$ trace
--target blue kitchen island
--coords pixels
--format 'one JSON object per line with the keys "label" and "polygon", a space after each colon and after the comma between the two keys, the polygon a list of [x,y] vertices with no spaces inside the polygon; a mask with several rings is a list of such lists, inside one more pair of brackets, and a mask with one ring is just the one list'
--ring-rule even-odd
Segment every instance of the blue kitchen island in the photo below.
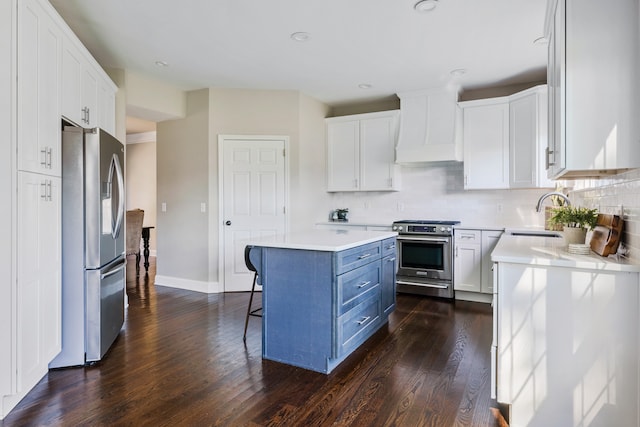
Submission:
{"label": "blue kitchen island", "polygon": [[278,238],[268,238],[249,242],[253,247],[249,256],[258,272],[259,282],[263,285],[262,300],[263,313],[262,322],[262,354],[263,358],[327,374],[388,321],[388,316],[395,309],[396,232],[348,230],[313,230],[308,232],[290,233]]}

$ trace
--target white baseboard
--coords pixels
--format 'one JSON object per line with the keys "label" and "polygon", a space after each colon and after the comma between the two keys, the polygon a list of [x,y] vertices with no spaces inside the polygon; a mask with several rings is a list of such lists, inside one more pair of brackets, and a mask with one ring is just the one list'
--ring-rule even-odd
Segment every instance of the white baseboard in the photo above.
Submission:
{"label": "white baseboard", "polygon": [[160,275],[156,275],[154,283],[155,285],[175,288],[193,291],[210,294],[211,293],[222,293],[223,289],[218,282],[212,282],[198,281],[194,280]]}

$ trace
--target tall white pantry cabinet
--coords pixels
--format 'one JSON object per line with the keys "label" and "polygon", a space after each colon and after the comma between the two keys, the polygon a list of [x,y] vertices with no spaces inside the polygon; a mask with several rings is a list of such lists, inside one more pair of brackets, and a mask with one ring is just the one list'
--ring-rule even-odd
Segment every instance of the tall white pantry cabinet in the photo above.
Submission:
{"label": "tall white pantry cabinet", "polygon": [[[4,0],[0,6],[0,118],[1,139],[0,146],[0,228],[0,382],[0,420],[47,374],[49,362],[60,352],[61,345],[61,116],[83,127],[100,126],[113,134],[115,127],[115,93],[117,88],[86,50],[53,8],[46,0]],[[88,105],[80,89],[76,94],[64,88],[75,83],[72,78],[64,75],[65,64],[63,50],[72,53],[84,71],[95,78],[95,96]],[[79,106],[74,114],[62,110],[62,104]]]}

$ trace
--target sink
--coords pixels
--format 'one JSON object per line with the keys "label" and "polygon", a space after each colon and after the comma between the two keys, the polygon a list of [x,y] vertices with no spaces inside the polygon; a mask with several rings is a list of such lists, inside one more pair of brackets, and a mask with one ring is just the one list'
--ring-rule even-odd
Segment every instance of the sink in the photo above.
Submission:
{"label": "sink", "polygon": [[563,237],[561,233],[556,231],[542,230],[537,230],[515,229],[511,230],[507,229],[504,234],[515,236],[527,236],[542,237],[559,238]]}

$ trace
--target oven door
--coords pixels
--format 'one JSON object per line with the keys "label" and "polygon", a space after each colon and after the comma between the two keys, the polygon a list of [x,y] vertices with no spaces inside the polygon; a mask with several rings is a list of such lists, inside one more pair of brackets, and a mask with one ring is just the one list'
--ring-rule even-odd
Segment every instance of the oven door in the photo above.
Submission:
{"label": "oven door", "polygon": [[397,237],[399,261],[398,268],[398,276],[405,278],[415,278],[447,281],[451,281],[453,276],[452,271],[452,245],[451,236],[405,236],[401,235]]}

